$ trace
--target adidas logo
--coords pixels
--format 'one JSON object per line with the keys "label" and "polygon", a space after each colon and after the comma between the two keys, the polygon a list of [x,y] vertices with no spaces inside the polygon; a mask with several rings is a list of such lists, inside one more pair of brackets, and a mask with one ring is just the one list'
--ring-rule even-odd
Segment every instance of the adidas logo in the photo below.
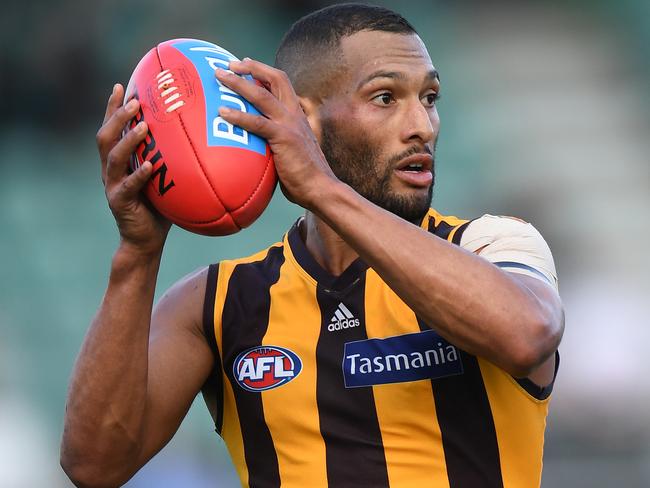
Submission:
{"label": "adidas logo", "polygon": [[332,317],[328,326],[328,330],[330,332],[359,326],[360,324],[359,319],[355,318],[353,314],[350,311],[343,303],[339,303],[339,304],[333,316]]}

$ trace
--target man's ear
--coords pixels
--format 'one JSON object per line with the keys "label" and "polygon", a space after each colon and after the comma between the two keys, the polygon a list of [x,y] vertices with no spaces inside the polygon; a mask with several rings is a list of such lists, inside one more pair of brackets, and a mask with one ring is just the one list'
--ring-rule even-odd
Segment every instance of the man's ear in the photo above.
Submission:
{"label": "man's ear", "polygon": [[320,106],[320,102],[308,97],[299,97],[299,102],[302,109],[307,119],[309,124],[317,139],[320,145],[321,139]]}

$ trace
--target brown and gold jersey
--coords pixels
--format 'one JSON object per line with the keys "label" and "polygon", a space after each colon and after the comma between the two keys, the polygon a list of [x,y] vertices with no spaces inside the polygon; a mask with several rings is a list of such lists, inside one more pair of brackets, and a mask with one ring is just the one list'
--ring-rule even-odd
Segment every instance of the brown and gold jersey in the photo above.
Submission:
{"label": "brown and gold jersey", "polygon": [[[282,241],[253,256],[212,265],[209,269],[205,311],[206,331],[214,349],[216,366],[212,381],[216,398],[216,429],[226,443],[244,487],[445,487],[468,488],[493,487],[518,488],[540,486],[543,443],[550,388],[538,388],[528,380],[517,380],[489,362],[458,349],[437,334],[435,324],[423,323],[368,265],[357,259],[340,277],[332,276],[320,267],[306,249],[295,224]],[[442,216],[432,209],[421,224],[435,235],[459,245],[466,231],[482,251],[503,242],[497,235],[485,242],[483,221],[472,231],[473,222]],[[529,260],[521,253],[506,249],[507,260],[495,264],[553,282],[555,269],[542,258]]]}

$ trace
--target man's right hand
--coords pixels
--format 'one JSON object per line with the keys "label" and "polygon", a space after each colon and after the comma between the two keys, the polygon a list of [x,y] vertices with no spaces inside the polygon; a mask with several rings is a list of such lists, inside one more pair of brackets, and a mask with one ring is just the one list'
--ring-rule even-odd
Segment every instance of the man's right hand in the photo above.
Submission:
{"label": "man's right hand", "polygon": [[180,280],[164,294],[154,309],[153,304],[162,249],[170,226],[169,222],[150,209],[140,191],[151,176],[151,163],[145,163],[131,175],[128,171],[129,157],[146,135],[146,125],[141,125],[141,130],[131,130],[122,138],[122,130],[139,109],[137,101],[123,108],[124,88],[117,84],[109,100],[104,122],[97,135],[106,195],[120,232],[121,243],[113,258],[106,292],[86,335],[72,374],[66,407],[61,447],[61,466],[77,486],[96,487],[121,486],[142,466],[169,441],[178,428],[194,399],[213,370],[214,358],[203,329],[203,310],[208,271],[206,267]]}
{"label": "man's right hand", "polygon": [[171,225],[169,221],[152,209],[140,191],[149,180],[152,173],[152,164],[147,160],[134,172],[129,174],[129,162],[138,145],[145,139],[148,129],[146,122],[141,122],[122,138],[123,129],[139,110],[139,102],[134,98],[123,107],[124,89],[122,85],[116,84],[108,101],[105,117],[102,125],[97,134],[96,138],[101,160],[101,174],[109,206],[115,218],[120,234],[122,246],[128,247],[132,251],[146,255],[155,255],[160,253]]}

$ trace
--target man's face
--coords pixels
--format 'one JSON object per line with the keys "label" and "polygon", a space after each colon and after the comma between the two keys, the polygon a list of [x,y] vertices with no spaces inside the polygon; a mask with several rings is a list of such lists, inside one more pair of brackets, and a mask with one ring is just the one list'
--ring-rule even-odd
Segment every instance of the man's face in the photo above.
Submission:
{"label": "man's face", "polygon": [[439,129],[439,117],[434,103],[440,88],[438,78],[426,49],[418,36],[374,31],[364,31],[341,39],[342,61],[346,66],[345,71],[333,81],[332,94],[323,100],[320,111],[320,140],[322,149],[335,175],[372,202],[414,223],[419,223],[429,208],[433,191],[435,147]]}

